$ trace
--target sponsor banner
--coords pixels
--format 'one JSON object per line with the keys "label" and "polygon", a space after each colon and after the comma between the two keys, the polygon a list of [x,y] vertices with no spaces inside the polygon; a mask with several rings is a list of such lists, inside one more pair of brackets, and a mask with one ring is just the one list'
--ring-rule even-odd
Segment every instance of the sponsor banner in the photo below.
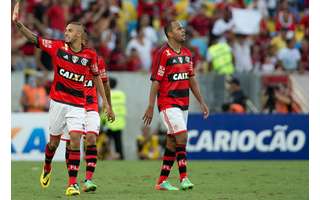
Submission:
{"label": "sponsor banner", "polygon": [[277,159],[288,159],[309,160],[308,142],[309,138],[308,119],[308,115],[301,114],[283,115],[251,114],[247,115],[227,114],[218,114],[212,115],[205,121],[202,115],[194,114],[190,114],[188,120],[188,143],[187,147],[188,155],[188,159]]}
{"label": "sponsor banner", "polygon": [[[11,128],[11,160],[39,160],[43,161],[44,159],[45,146],[49,140],[49,120],[48,113],[12,113]],[[65,142],[61,141],[59,146],[54,157],[54,160],[59,160],[61,161],[65,159]]]}

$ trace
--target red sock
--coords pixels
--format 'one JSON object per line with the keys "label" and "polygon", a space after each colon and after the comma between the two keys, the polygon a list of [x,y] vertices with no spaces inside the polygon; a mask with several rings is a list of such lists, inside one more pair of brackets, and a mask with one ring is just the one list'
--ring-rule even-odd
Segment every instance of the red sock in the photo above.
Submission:
{"label": "red sock", "polygon": [[181,182],[183,178],[187,177],[187,170],[186,153],[186,145],[184,144],[177,144],[176,149],[176,157],[178,166],[179,168],[180,180]]}
{"label": "red sock", "polygon": [[162,164],[160,176],[158,180],[157,184],[160,184],[167,179],[170,173],[172,167],[175,160],[175,152],[173,152],[167,148],[166,147],[165,152],[163,158],[163,164]]}
{"label": "red sock", "polygon": [[69,185],[78,183],[77,182],[77,175],[79,170],[80,160],[80,150],[69,150],[68,168],[69,180]]}
{"label": "red sock", "polygon": [[51,170],[51,163],[55,153],[55,149],[53,150],[50,149],[48,144],[46,145],[45,152],[45,160],[44,171],[46,172],[50,172]]}
{"label": "red sock", "polygon": [[89,145],[91,146],[87,146],[86,150],[86,154],[85,158],[86,162],[86,180],[91,180],[94,172],[95,170],[96,165],[97,161],[97,150],[96,145]]}

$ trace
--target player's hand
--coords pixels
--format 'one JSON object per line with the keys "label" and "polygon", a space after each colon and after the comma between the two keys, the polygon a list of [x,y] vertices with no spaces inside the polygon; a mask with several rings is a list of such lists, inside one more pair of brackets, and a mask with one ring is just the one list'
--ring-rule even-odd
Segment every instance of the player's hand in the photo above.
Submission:
{"label": "player's hand", "polygon": [[106,109],[107,119],[108,121],[112,123],[113,122],[115,121],[115,115],[112,109],[113,108],[108,105]]}
{"label": "player's hand", "polygon": [[201,103],[203,104],[200,104],[201,111],[203,112],[204,119],[207,119],[209,115],[209,111],[208,107],[205,103]]}
{"label": "player's hand", "polygon": [[147,126],[151,124],[153,116],[153,112],[154,108],[153,106],[148,106],[147,110],[146,110],[144,115],[142,119],[143,119],[145,125]]}
{"label": "player's hand", "polygon": [[15,5],[14,8],[12,16],[12,21],[16,23],[18,21],[19,15],[20,2],[21,1],[17,0]]}

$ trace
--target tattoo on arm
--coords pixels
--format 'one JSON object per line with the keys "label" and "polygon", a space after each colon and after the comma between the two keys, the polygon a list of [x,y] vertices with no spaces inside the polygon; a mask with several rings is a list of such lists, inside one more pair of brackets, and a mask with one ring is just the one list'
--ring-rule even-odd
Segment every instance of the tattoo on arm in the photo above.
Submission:
{"label": "tattoo on arm", "polygon": [[35,34],[21,23],[22,22],[16,22],[17,29],[31,42],[37,45],[37,38],[36,34]]}

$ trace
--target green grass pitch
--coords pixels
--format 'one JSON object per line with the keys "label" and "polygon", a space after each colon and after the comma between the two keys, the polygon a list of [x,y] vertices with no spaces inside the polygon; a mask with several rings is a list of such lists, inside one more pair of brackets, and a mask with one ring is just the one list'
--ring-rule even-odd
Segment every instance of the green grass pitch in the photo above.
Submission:
{"label": "green grass pitch", "polygon": [[[63,199],[103,200],[107,199],[114,200],[172,200],[176,199],[187,200],[308,200],[308,161],[188,161],[188,171],[190,179],[195,185],[194,189],[190,191],[157,191],[153,189],[156,180],[160,172],[161,161],[102,161],[98,162],[95,175],[94,180],[98,187],[96,193],[87,193],[81,192],[80,196],[70,197],[66,197],[64,193],[67,185],[67,171],[64,162],[54,162],[52,178],[49,188],[42,189],[39,183],[39,177],[41,172],[42,162],[12,162],[11,179],[11,200],[40,200]],[[171,172],[169,180],[174,185],[178,186],[178,170],[175,162],[174,170]],[[78,176],[82,181],[85,175],[83,161]]]}

